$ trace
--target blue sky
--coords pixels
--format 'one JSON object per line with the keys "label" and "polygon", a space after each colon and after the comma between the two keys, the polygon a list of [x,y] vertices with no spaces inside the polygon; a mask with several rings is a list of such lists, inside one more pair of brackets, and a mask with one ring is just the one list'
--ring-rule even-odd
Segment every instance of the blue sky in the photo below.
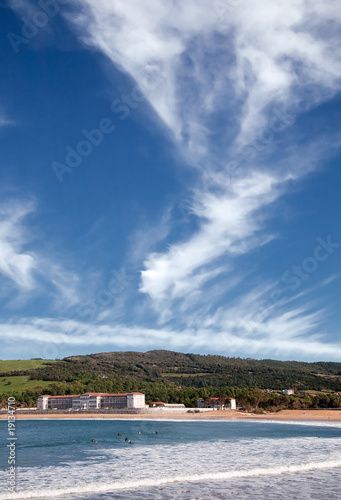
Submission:
{"label": "blue sky", "polygon": [[9,0],[1,3],[0,162],[0,322],[1,358],[53,358],[104,351],[165,349],[246,357],[309,360],[341,360],[339,297],[341,289],[340,169],[341,59],[339,48],[341,13],[337,2],[248,0],[205,1],[119,0],[49,1]]}

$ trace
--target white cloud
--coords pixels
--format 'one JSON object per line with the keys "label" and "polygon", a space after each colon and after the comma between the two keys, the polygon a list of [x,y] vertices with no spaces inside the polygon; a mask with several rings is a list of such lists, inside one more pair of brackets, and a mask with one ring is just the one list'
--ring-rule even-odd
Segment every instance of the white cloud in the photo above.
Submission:
{"label": "white cloud", "polygon": [[28,235],[22,221],[35,209],[32,203],[20,204],[13,202],[0,206],[0,272],[15,283],[20,288],[30,290],[34,288],[34,279],[33,274],[37,267],[37,263],[33,254],[23,250]]}
{"label": "white cloud", "polygon": [[[171,316],[170,309],[174,306],[173,301],[182,300],[182,307],[196,301],[199,309],[205,306],[209,292],[207,282],[220,273],[225,275],[225,281],[220,285],[222,294],[234,283],[238,286],[246,270],[236,270],[238,257],[247,254],[268,243],[279,235],[268,232],[267,225],[274,211],[270,209],[287,190],[287,183],[303,178],[316,169],[322,160],[326,160],[332,153],[333,147],[340,146],[340,138],[334,137],[334,144],[330,146],[329,141],[322,137],[313,144],[305,148],[303,164],[299,147],[291,147],[290,151],[273,165],[271,169],[262,172],[254,165],[245,176],[246,169],[241,173],[241,177],[230,175],[224,171],[217,172],[209,171],[205,173],[204,188],[194,189],[193,199],[188,209],[192,217],[196,217],[197,230],[183,241],[169,245],[164,252],[150,253],[144,264],[145,270],[141,271],[142,282],[140,290],[150,296],[156,309],[163,312],[162,320],[168,320]],[[178,311],[174,308],[173,315],[177,315]]]}
{"label": "white cloud", "polygon": [[156,301],[170,300],[185,295],[209,279],[214,272],[203,272],[203,267],[215,262],[220,257],[227,254],[235,256],[246,252],[265,241],[261,235],[255,236],[261,228],[262,217],[256,212],[262,207],[272,202],[276,197],[276,180],[268,174],[256,174],[249,179],[243,179],[235,182],[228,193],[229,186],[220,186],[222,192],[221,196],[199,192],[192,209],[193,213],[200,218],[202,222],[199,231],[193,236],[183,243],[174,244],[168,251],[162,254],[151,254],[145,263],[146,270],[142,272],[142,284],[141,291],[147,293]]}
{"label": "white cloud", "polygon": [[[143,84],[149,68],[159,68],[163,83],[147,94],[149,101],[161,119],[169,128],[178,142],[186,144],[187,156],[191,162],[203,156],[213,160],[217,157],[210,149],[210,118],[218,113],[224,112],[223,124],[226,128],[232,109],[239,109],[239,113],[234,113],[234,128],[240,130],[235,144],[247,144],[266,124],[270,105],[276,106],[280,103],[293,113],[302,99],[309,106],[325,98],[325,94],[313,94],[304,92],[305,85],[313,83],[317,88],[334,91],[339,88],[341,72],[341,56],[336,48],[337,38],[335,32],[324,28],[329,23],[341,20],[341,13],[335,13],[335,2],[322,7],[318,1],[292,0],[284,2],[269,0],[242,0],[238,2],[216,2],[212,5],[202,0],[164,2],[160,0],[131,0],[128,5],[124,0],[87,0],[88,13],[73,18],[86,42],[99,48],[117,65],[135,79],[138,84]],[[244,180],[234,181],[233,191],[229,194],[226,189],[219,197],[204,191],[196,193],[193,211],[200,219],[200,231],[186,242],[174,243],[166,253],[149,255],[145,263],[146,269],[142,274],[142,291],[148,293],[156,300],[162,300],[169,292],[172,299],[193,289],[193,275],[199,272],[208,279],[210,275],[207,270],[203,274],[201,268],[225,254],[245,253],[269,240],[272,236],[255,237],[263,222],[257,211],[273,202],[279,194],[274,186],[282,180],[273,175],[256,172],[260,168],[253,165],[254,172],[244,172],[247,176]],[[212,171],[203,169],[203,176],[215,186],[219,182]],[[300,166],[291,171],[291,178],[299,178],[303,170]],[[224,163],[224,152],[219,152],[219,162]],[[196,284],[205,282],[197,277]]]}
{"label": "white cloud", "polygon": [[323,98],[304,91],[307,85],[316,85],[332,92],[340,89],[341,57],[338,47],[338,32],[333,28],[341,19],[337,1],[331,1],[323,5],[317,0],[291,0],[284,2],[269,0],[242,0],[234,6],[225,2],[227,9],[221,9],[222,2],[217,1],[212,4],[202,0],[194,0],[165,2],[161,0],[132,0],[128,3],[123,0],[86,0],[91,15],[76,15],[71,19],[81,27],[81,36],[87,43],[100,49],[115,63],[142,85],[150,68],[157,68],[162,75],[162,83],[148,94],[149,101],[161,119],[170,129],[177,140],[184,139],[192,155],[204,150],[203,145],[208,143],[209,128],[207,121],[210,116],[223,110],[227,116],[238,99],[241,103],[239,142],[246,143],[253,139],[255,133],[266,124],[266,110],[270,104],[284,103],[289,109],[297,106],[301,99],[308,100],[308,106]]}
{"label": "white cloud", "polygon": [[[2,282],[2,289],[7,291],[11,289],[19,292],[19,303],[31,298],[36,294],[42,293],[46,296],[46,290],[54,296],[55,305],[65,304],[69,307],[78,302],[78,277],[73,273],[65,269],[50,256],[43,254],[42,248],[38,249],[28,220],[29,216],[35,215],[36,207],[33,201],[21,202],[13,200],[4,202],[0,206],[0,273],[3,277]],[[51,284],[54,290],[51,291]]]}
{"label": "white cloud", "polygon": [[[217,276],[232,271],[237,257],[249,253],[275,237],[264,227],[271,214],[271,206],[286,189],[286,180],[299,180],[315,167],[314,148],[320,153],[334,143],[334,137],[326,138],[323,146],[307,145],[303,154],[292,150],[290,143],[276,165],[268,165],[263,158],[242,163],[240,175],[228,183],[224,173],[217,173],[218,166],[224,170],[226,163],[245,147],[254,143],[256,137],[270,122],[273,109],[285,109],[292,117],[332,97],[340,89],[341,54],[338,48],[341,13],[336,0],[322,4],[317,0],[290,0],[286,2],[267,0],[216,1],[212,4],[203,0],[170,1],[156,0],[116,0],[87,0],[82,4],[88,7],[69,19],[78,26],[81,38],[104,53],[119,67],[144,88],[151,74],[160,82],[146,93],[148,101],[162,122],[168,127],[179,149],[189,163],[199,168],[202,183],[194,190],[192,212],[198,228],[180,241],[172,242],[166,250],[148,254],[142,274],[141,291],[149,295],[163,323],[196,306],[197,310],[181,318],[185,325],[193,325],[196,333],[180,331],[169,340],[171,346],[190,338],[199,347],[208,344],[213,350],[224,337],[232,348],[246,346],[253,352],[265,347],[271,338],[273,350],[306,349],[306,342],[301,336],[314,331],[315,317],[298,310],[281,313],[256,326],[257,339],[239,322],[248,317],[248,309],[228,308],[223,320],[219,321],[220,309],[215,315],[209,312],[209,299],[216,301],[228,286],[213,281]],[[286,325],[296,331],[295,348],[283,336]],[[229,287],[241,282],[241,274],[230,272]],[[324,343],[310,338],[311,353]],[[210,329],[204,330],[199,320],[210,323]],[[219,331],[213,340],[214,327]],[[281,336],[276,344],[275,335]]]}
{"label": "white cloud", "polygon": [[321,283],[321,287],[329,285],[331,283],[340,277],[340,273],[336,273],[326,279]]}
{"label": "white cloud", "polygon": [[60,357],[60,350],[74,347],[99,348],[103,346],[109,347],[114,350],[119,349],[130,350],[134,349],[145,350],[159,348],[196,351],[204,350],[229,355],[245,353],[260,358],[276,355],[281,358],[309,359],[339,359],[341,354],[341,344],[336,342],[332,343],[325,343],[322,336],[307,336],[306,333],[318,325],[318,315],[305,314],[303,310],[296,310],[264,326],[258,330],[250,331],[247,323],[239,324],[239,319],[234,323],[225,321],[225,327],[217,325],[213,328],[203,324],[197,328],[187,328],[180,331],[169,328],[156,329],[137,326],[115,326],[107,324],[88,324],[72,320],[57,320],[49,318],[25,318],[18,322],[12,321],[0,324],[0,337],[4,340],[27,342],[28,346],[28,353],[34,350],[35,355],[42,355],[45,350],[45,346],[49,346],[50,352],[54,352],[54,357]]}
{"label": "white cloud", "polygon": [[287,2],[253,0],[241,2],[241,8],[233,11],[235,18],[236,49],[237,65],[233,72],[236,90],[247,95],[244,106],[240,140],[247,142],[254,134],[257,128],[266,124],[264,112],[269,104],[277,102],[285,103],[286,107],[293,109],[304,96],[304,86],[312,84],[332,90],[340,89],[341,63],[340,54],[336,52],[337,38],[333,32],[329,32],[322,27],[341,20],[340,10],[336,8],[336,2],[331,2],[322,9],[319,1],[292,0]]}

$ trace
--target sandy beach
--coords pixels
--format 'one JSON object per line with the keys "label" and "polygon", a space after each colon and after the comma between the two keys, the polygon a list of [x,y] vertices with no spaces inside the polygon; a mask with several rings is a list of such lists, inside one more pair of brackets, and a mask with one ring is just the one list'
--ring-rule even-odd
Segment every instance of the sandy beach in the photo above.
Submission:
{"label": "sandy beach", "polygon": [[[74,413],[34,414],[30,413],[28,414],[24,411],[17,411],[15,415],[16,419],[92,419],[180,419],[199,420],[222,419],[227,420],[234,419],[243,420],[247,419],[268,420],[300,420],[323,421],[334,421],[341,422],[341,409],[331,410],[326,410],[318,409],[316,410],[283,410],[279,412],[262,414],[246,413],[238,411],[217,411],[198,413],[171,413],[165,412],[133,414],[95,413],[97,414],[83,413]],[[8,415],[5,413],[0,414],[0,419],[7,419]]]}

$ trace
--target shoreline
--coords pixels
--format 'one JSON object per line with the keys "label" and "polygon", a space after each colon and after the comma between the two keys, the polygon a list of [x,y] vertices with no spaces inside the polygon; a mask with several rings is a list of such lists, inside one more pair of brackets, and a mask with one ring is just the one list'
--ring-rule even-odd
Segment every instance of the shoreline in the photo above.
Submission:
{"label": "shoreline", "polygon": [[[341,422],[341,409],[329,410],[316,409],[318,410],[281,410],[280,412],[263,414],[247,413],[232,410],[226,411],[216,411],[200,413],[160,413],[143,413],[139,414],[121,413],[117,414],[113,413],[54,413],[50,413],[45,415],[41,413],[37,414],[25,414],[25,411],[18,411],[14,414],[16,419],[85,419],[126,419],[139,420],[143,419],[174,420],[244,420],[252,419],[253,420],[283,420],[290,421],[301,420],[331,422]],[[8,414],[4,413],[0,415],[0,420],[7,420]]]}

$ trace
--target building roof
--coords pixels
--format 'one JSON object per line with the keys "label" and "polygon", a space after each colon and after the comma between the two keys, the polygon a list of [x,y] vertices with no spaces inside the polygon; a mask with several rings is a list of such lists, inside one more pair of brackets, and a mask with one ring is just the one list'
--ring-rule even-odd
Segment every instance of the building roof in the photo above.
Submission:
{"label": "building roof", "polygon": [[132,392],[130,393],[114,394],[104,394],[102,395],[109,396],[121,396],[136,395],[140,395],[144,396],[145,395],[144,393]]}
{"label": "building roof", "polygon": [[180,406],[186,406],[182,403],[165,403],[165,406],[169,407]]}
{"label": "building roof", "polygon": [[162,402],[153,402],[150,404],[160,404],[164,405],[166,403]]}
{"label": "building roof", "polygon": [[118,393],[114,393],[112,394],[104,394],[104,396],[117,397],[125,397],[130,393],[124,393],[116,394]]}
{"label": "building roof", "polygon": [[106,396],[109,394],[107,393],[92,393],[88,392],[90,393],[86,393],[79,395],[82,396]]}
{"label": "building roof", "polygon": [[45,397],[50,398],[75,398],[80,396],[78,395],[64,395],[60,396],[46,395],[41,395],[43,396],[39,396],[39,398]]}
{"label": "building roof", "polygon": [[139,393],[135,392],[133,393],[111,394],[105,393],[87,393],[79,395],[63,395],[61,396],[45,395],[38,396],[41,398],[45,397],[50,398],[76,398],[82,396],[90,396],[99,397],[97,396],[123,397],[129,395],[144,395],[143,393]]}

